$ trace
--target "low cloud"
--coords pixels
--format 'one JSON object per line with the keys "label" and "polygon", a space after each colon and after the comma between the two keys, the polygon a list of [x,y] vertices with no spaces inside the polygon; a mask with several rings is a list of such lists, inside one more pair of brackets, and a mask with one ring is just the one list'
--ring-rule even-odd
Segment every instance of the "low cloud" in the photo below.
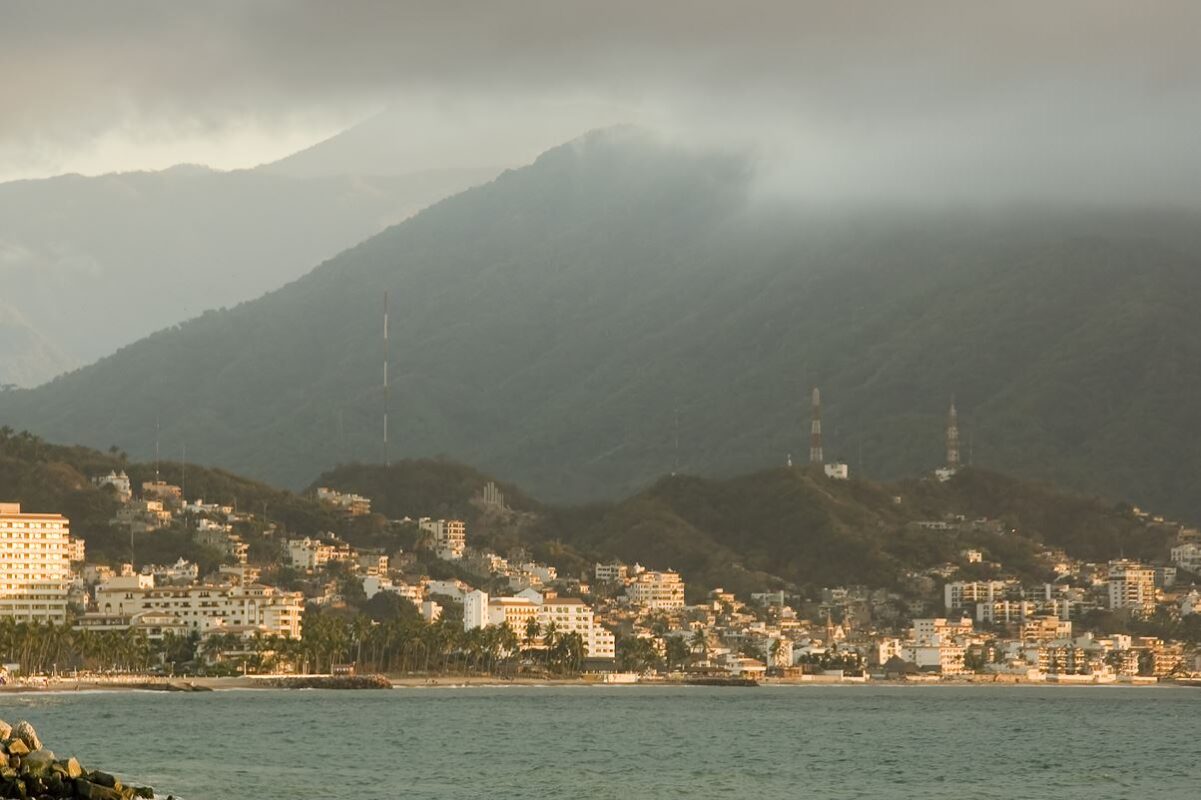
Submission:
{"label": "low cloud", "polygon": [[951,2],[657,2],[358,3],[286,2],[175,4],[118,1],[99,4],[45,2],[8,4],[0,16],[0,177],[48,173],[80,163],[95,171],[179,160],[228,166],[271,158],[385,108],[411,109],[425,140],[438,141],[457,121],[491,113],[504,137],[481,130],[470,163],[508,163],[527,154],[515,142],[544,142],[548,131],[629,121],[662,127],[680,136],[752,147],[777,163],[775,182],[851,195],[906,191],[977,195],[1070,196],[1091,200],[1190,201],[1201,167],[1191,136],[1201,118],[1201,4],[1075,0],[994,4]]}

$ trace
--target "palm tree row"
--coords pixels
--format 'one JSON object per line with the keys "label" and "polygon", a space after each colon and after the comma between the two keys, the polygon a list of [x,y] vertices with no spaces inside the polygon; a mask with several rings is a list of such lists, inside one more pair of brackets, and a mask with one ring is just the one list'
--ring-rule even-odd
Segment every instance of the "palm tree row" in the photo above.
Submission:
{"label": "palm tree row", "polygon": [[145,671],[155,660],[155,650],[144,633],[136,630],[108,631],[75,630],[67,626],[44,623],[18,622],[12,618],[0,618],[0,654],[5,664],[16,664],[22,674],[42,674],[75,670],[106,671]]}

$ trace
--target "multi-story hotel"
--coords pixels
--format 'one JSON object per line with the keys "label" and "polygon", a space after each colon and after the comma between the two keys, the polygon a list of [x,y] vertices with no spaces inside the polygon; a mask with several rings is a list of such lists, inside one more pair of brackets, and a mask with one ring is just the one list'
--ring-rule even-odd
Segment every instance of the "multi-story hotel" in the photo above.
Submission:
{"label": "multi-story hotel", "polygon": [[69,522],[65,517],[55,514],[21,513],[20,503],[0,503],[0,616],[16,618],[21,621],[65,624],[69,577]]}
{"label": "multi-story hotel", "polygon": [[264,585],[196,585],[184,587],[154,587],[151,576],[137,575],[126,578],[115,578],[96,588],[96,604],[100,614],[130,616],[151,612],[169,614],[192,629],[203,633],[213,628],[259,628],[265,633],[296,639],[300,638],[304,600],[300,592],[288,592]]}
{"label": "multi-story hotel", "polygon": [[[520,641],[527,644],[526,629],[531,620],[536,621],[544,632],[552,624],[559,635],[573,633],[580,635],[584,643],[585,656],[592,659],[611,659],[615,657],[615,638],[612,632],[595,623],[593,609],[581,600],[574,598],[547,598],[539,600],[526,596],[492,597],[478,589],[467,594],[464,601],[464,630],[506,625],[515,633]],[[531,597],[541,597],[535,593]]]}

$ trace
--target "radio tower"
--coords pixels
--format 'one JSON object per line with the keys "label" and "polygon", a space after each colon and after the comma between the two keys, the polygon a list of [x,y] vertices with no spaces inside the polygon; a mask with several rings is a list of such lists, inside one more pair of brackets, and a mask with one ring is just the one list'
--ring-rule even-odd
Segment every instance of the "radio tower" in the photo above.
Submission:
{"label": "radio tower", "polygon": [[383,463],[385,467],[389,466],[388,435],[389,387],[388,375],[389,335],[389,325],[388,314],[389,308],[387,291],[385,290],[383,302],[383,366],[382,370],[383,384],[382,447]]}
{"label": "radio tower", "polygon": [[947,419],[946,436],[946,466],[948,470],[955,471],[959,469],[960,463],[959,433],[957,419],[957,411],[953,395],[952,395]]}
{"label": "radio tower", "polygon": [[812,392],[812,413],[809,460],[811,464],[822,464],[824,461],[822,444],[820,391],[816,386]]}

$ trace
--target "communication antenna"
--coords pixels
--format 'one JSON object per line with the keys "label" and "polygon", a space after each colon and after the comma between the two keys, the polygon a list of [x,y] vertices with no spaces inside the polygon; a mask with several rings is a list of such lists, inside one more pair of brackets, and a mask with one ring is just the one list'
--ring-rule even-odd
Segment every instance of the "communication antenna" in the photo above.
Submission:
{"label": "communication antenna", "polygon": [[674,450],[672,476],[674,476],[678,473],[680,465],[679,455],[680,439],[680,422],[679,409],[677,405],[674,414]]}
{"label": "communication antenna", "polygon": [[821,411],[821,398],[819,389],[815,386],[812,391],[811,401],[812,409],[810,440],[810,453],[809,460],[811,464],[820,464],[824,462],[822,442]]}
{"label": "communication antenna", "polygon": [[155,478],[156,484],[160,479],[160,423],[159,418],[156,414],[156,426],[155,449]]}
{"label": "communication antenna", "polygon": [[185,504],[187,500],[186,485],[186,444],[181,444],[181,496]]}
{"label": "communication antenna", "polygon": [[382,367],[383,385],[382,451],[384,467],[389,466],[388,433],[389,389],[388,373],[389,329],[389,311],[388,292],[385,290],[383,300],[383,363]]}

